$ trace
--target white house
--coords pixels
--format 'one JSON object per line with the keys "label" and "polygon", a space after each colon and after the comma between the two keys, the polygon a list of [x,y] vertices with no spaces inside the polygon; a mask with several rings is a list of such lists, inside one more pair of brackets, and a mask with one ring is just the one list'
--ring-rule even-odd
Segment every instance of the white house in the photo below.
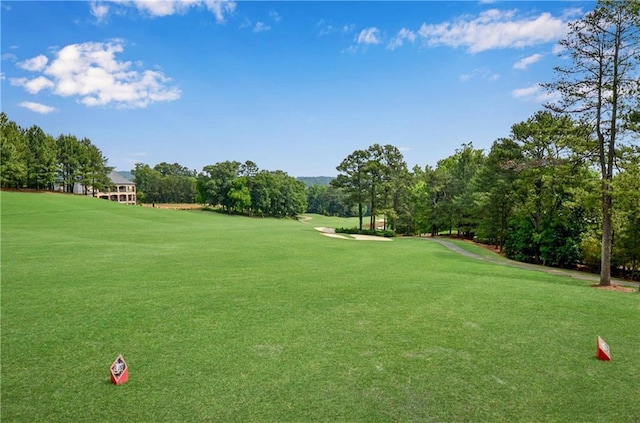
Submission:
{"label": "white house", "polygon": [[115,171],[111,171],[108,176],[111,182],[109,189],[110,190],[105,192],[97,190],[93,191],[93,188],[89,186],[85,187],[84,185],[78,183],[74,184],[74,194],[91,195],[95,197],[112,201],[124,204],[135,205],[137,200],[136,193],[136,184],[133,182],[128,180]]}

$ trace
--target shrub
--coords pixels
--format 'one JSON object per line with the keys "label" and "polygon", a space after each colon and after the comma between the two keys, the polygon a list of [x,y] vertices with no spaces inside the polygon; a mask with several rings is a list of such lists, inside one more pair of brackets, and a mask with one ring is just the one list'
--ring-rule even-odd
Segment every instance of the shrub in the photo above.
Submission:
{"label": "shrub", "polygon": [[582,253],[582,259],[583,263],[587,266],[588,270],[594,272],[599,271],[601,264],[601,241],[593,236],[588,235],[583,238],[581,247]]}

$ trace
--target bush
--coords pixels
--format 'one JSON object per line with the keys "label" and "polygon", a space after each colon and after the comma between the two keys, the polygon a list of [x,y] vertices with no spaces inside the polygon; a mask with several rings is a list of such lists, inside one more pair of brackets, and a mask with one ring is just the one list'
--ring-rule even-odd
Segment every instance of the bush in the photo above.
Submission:
{"label": "bush", "polygon": [[588,235],[583,238],[581,247],[582,253],[582,261],[587,267],[589,271],[595,272],[600,270],[601,262],[601,241],[593,236]]}

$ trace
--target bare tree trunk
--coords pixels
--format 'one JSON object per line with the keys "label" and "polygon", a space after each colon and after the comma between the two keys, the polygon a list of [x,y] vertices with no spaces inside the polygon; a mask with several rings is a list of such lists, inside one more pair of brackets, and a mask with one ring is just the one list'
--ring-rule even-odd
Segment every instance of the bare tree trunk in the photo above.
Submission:
{"label": "bare tree trunk", "polygon": [[613,232],[611,206],[612,206],[612,199],[609,191],[610,187],[608,181],[604,179],[603,184],[602,204],[603,218],[602,249],[601,252],[601,261],[600,284],[602,286],[610,286],[611,282],[611,266],[612,244],[612,238]]}

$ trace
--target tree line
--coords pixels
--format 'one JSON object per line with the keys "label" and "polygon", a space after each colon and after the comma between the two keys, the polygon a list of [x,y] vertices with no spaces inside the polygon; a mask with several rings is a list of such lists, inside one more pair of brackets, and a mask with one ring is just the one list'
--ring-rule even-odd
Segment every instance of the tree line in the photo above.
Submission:
{"label": "tree line", "polygon": [[305,212],[307,204],[307,199],[304,184],[280,170],[272,171],[262,170],[253,162],[224,161],[203,167],[200,173],[177,164],[160,163],[152,168],[146,164],[138,163],[132,172],[138,191],[138,197],[141,202],[152,203],[156,202],[171,203],[198,203],[208,205],[228,213],[257,216],[292,217]]}
{"label": "tree line", "polygon": [[254,162],[248,160],[243,163],[235,161],[224,161],[211,165],[205,166],[197,177],[196,186],[198,194],[198,202],[218,206],[225,212],[247,214],[257,216],[294,217],[305,212],[307,205],[307,198],[304,184],[280,170],[272,171],[260,170]]}
{"label": "tree line", "polygon": [[60,190],[66,192],[73,192],[75,183],[106,190],[110,183],[108,175],[113,169],[107,165],[108,161],[99,148],[94,145],[86,138],[79,139],[75,136],[62,134],[56,138],[46,133],[36,125],[26,128],[21,127],[7,117],[6,113],[0,112],[0,185],[4,188],[47,190]]}

